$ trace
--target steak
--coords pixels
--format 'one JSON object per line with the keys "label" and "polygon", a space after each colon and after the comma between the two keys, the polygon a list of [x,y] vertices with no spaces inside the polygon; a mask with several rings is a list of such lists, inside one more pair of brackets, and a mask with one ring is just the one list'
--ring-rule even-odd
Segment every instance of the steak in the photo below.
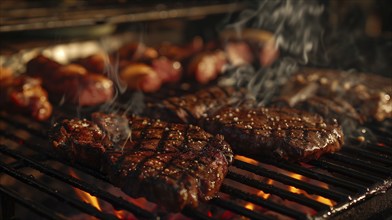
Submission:
{"label": "steak", "polygon": [[221,109],[202,121],[202,127],[212,133],[224,135],[229,144],[233,147],[234,152],[245,156],[254,157],[262,156],[267,157],[273,156],[293,161],[314,159],[325,153],[338,151],[343,144],[343,135],[341,129],[336,123],[330,124],[324,121],[322,117],[309,113],[293,109],[285,108],[259,108],[255,109],[237,108],[228,108]]}
{"label": "steak", "polygon": [[179,123],[186,123],[197,124],[203,118],[224,106],[235,105],[241,101],[245,100],[245,94],[244,90],[237,89],[233,87],[227,87],[214,86],[198,91],[195,93],[177,97],[168,98],[159,103],[148,103],[147,105],[146,114],[154,118],[159,118],[168,121]]}
{"label": "steak", "polygon": [[[133,197],[144,197],[165,207],[171,211],[177,211],[187,206],[196,207],[200,200],[209,200],[217,193],[227,172],[229,165],[232,161],[233,154],[230,147],[223,139],[221,135],[214,136],[206,132],[197,126],[168,123],[163,121],[144,118],[130,118],[128,129],[123,122],[116,130],[113,125],[120,121],[124,121],[124,117],[117,115],[108,115],[101,113],[94,113],[92,118],[96,122],[76,119],[66,120],[55,124],[51,132],[51,138],[54,148],[61,156],[101,171],[108,176],[111,182]],[[128,134],[130,128],[132,138]]]}
{"label": "steak", "polygon": [[[323,69],[303,69],[294,75],[282,91],[278,99],[285,100],[293,108],[298,102],[305,101],[316,96],[331,100],[336,103],[337,98],[342,100],[353,107],[356,111],[358,116],[353,117],[360,123],[373,120],[381,121],[387,118],[392,118],[392,79],[372,74],[357,73]],[[328,115],[322,115],[326,117],[331,117]],[[300,107],[305,107],[301,103]],[[354,115],[350,113],[352,117]]]}
{"label": "steak", "polygon": [[361,123],[364,123],[365,119],[362,115],[360,115],[354,107],[348,102],[338,97],[333,97],[329,98],[321,96],[311,95],[311,96],[298,100],[294,100],[294,98],[290,100],[284,99],[275,100],[272,104],[272,106],[279,107],[289,107],[291,106],[295,108],[314,113],[316,113],[324,117],[326,121],[332,122],[336,120],[341,124],[345,123],[345,121],[352,121]]}

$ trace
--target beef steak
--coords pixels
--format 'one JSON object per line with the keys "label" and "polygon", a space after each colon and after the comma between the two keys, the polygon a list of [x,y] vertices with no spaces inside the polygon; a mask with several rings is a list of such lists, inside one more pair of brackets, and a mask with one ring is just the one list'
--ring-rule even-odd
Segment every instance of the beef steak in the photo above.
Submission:
{"label": "beef steak", "polygon": [[290,160],[308,160],[317,158],[324,153],[338,151],[341,147],[343,143],[343,135],[340,127],[336,124],[330,124],[325,122],[320,116],[298,110],[286,108],[229,108],[223,108],[203,120],[201,126],[209,132],[217,134],[222,134],[236,153],[251,157],[258,157],[262,156],[266,157],[273,156]]}
{"label": "beef steak", "polygon": [[129,125],[132,133],[131,138],[124,142],[120,141],[121,147],[112,141],[113,137],[124,138],[127,130],[121,126],[118,135],[113,135],[113,121],[119,121],[122,116],[97,113],[92,116],[99,124],[86,120],[73,119],[60,122],[55,124],[51,132],[51,138],[55,151],[60,153],[60,155],[99,170],[108,176],[111,182],[133,197],[138,197],[142,196],[163,206],[172,211],[177,211],[186,206],[197,206],[200,200],[209,200],[217,193],[223,180],[233,156],[230,146],[224,141],[222,136],[218,135],[214,136],[206,132],[197,126],[176,124],[144,118],[131,118]]}

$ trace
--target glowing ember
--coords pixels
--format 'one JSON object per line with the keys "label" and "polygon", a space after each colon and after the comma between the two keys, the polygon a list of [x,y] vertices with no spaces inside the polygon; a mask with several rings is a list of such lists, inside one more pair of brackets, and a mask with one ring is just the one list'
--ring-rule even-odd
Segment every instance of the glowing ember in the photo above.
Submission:
{"label": "glowing ember", "polygon": [[247,203],[245,206],[245,208],[250,210],[254,210],[254,205],[251,203]]}
{"label": "glowing ember", "polygon": [[[261,166],[265,167],[276,172],[284,174],[295,179],[313,184],[318,186],[322,188],[329,189],[328,184],[315,180],[306,177],[296,173],[291,172],[275,167],[276,166],[265,165],[255,160],[242,156],[236,156],[234,158],[254,165]],[[293,186],[289,186],[282,184],[278,182],[275,183],[272,179],[268,179],[267,183],[270,185],[275,185],[280,188],[289,190],[290,192],[303,195],[307,197],[329,206],[332,206],[336,204],[334,201],[318,195],[310,195],[305,191],[300,189]],[[267,200],[271,195],[262,191],[258,191],[257,195]],[[255,208],[254,204],[248,202],[244,207],[250,210],[254,210]],[[302,162],[301,165],[307,168],[313,167]]]}
{"label": "glowing ember", "polygon": [[[324,197],[320,196],[310,195],[306,192],[302,190],[292,186],[289,186],[289,191],[298,194],[302,194],[309,198],[315,199],[317,201],[325,204],[329,206],[333,206],[335,203],[332,201]],[[294,173],[290,173],[289,176],[295,179],[303,181],[310,182],[307,178],[301,175]],[[320,182],[321,183],[317,183],[317,185],[323,188],[328,189],[329,189],[328,185]]]}
{"label": "glowing ember", "polygon": [[242,156],[236,155],[235,154],[235,159],[236,159],[246,162],[250,164],[257,165],[259,165],[259,162],[250,158]]}
{"label": "glowing ember", "polygon": [[[75,192],[78,196],[80,198],[85,202],[90,204],[94,207],[100,211],[102,211],[102,209],[98,201],[97,197],[93,196],[90,194],[77,188],[73,188]],[[75,172],[71,169],[70,168],[69,172],[72,177],[77,178],[79,178],[78,177]]]}

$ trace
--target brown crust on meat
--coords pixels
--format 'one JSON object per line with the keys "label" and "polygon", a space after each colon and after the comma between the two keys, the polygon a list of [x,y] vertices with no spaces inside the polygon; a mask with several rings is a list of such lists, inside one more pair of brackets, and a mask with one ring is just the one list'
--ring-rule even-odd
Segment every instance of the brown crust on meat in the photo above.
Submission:
{"label": "brown crust on meat", "polygon": [[[96,169],[100,169],[109,176],[110,181],[130,195],[136,197],[143,196],[150,200],[154,201],[172,211],[177,211],[187,206],[197,206],[200,200],[209,200],[217,193],[232,160],[233,154],[229,145],[224,141],[222,136],[218,135],[214,136],[206,132],[197,126],[174,124],[143,118],[133,118],[131,127],[132,133],[132,139],[120,147],[113,145],[102,130],[94,123],[84,120],[73,119],[64,121],[55,125],[51,133],[51,137],[54,149],[62,156],[84,164]],[[109,115],[108,120],[113,116]]]}
{"label": "brown crust on meat", "polygon": [[327,152],[334,152],[339,150],[343,144],[343,135],[340,127],[336,124],[328,124],[319,116],[301,111],[285,108],[261,108],[255,109],[223,108],[210,117],[206,118],[203,123],[203,127],[208,131],[224,135],[226,140],[230,143],[236,153],[252,157],[267,157],[272,155],[289,160],[307,160],[314,159]]}
{"label": "brown crust on meat", "polygon": [[164,100],[160,104],[152,103],[147,104],[147,115],[156,118],[160,118],[166,121],[170,121],[178,123],[185,123],[198,124],[198,121],[222,107],[237,103],[241,100],[244,100],[245,92],[244,90],[236,89],[233,87],[227,87],[213,86],[199,91],[195,93],[182,96],[169,98]]}
{"label": "brown crust on meat", "polygon": [[[280,99],[286,100],[293,107],[300,94],[301,100],[298,101],[303,101],[314,96],[318,96],[333,100],[340,98],[352,106],[356,110],[359,117],[357,117],[359,123],[367,122],[372,120],[381,121],[388,118],[392,118],[392,79],[373,74],[358,73],[352,72],[347,72],[338,70],[320,69],[305,68],[297,72],[286,86],[282,90]],[[305,89],[310,91],[304,93]],[[311,87],[312,90],[306,89]],[[328,115],[322,115],[328,117]]]}

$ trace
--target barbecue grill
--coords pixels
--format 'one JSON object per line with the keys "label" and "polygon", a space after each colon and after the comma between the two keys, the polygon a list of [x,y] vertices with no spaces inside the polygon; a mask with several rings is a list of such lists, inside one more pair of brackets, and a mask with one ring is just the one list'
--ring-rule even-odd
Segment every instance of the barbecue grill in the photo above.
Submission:
{"label": "barbecue grill", "polygon": [[[392,126],[389,121],[381,125],[373,125],[373,131],[376,142],[364,142],[357,146],[355,139],[352,144],[347,144],[341,152],[324,156],[318,160],[298,164],[270,159],[262,159],[257,161],[237,155],[220,191],[221,196],[201,206],[208,206],[208,211],[188,208],[181,212],[186,216],[198,219],[206,219],[223,218],[222,214],[214,217],[214,210],[225,210],[218,213],[226,212],[226,216],[241,216],[253,219],[272,219],[264,214],[266,209],[287,217],[298,219],[335,217],[339,219],[351,218],[355,219],[367,217],[391,207],[392,163],[392,141],[390,133]],[[81,212],[101,219],[118,219],[113,213],[102,211],[93,206],[67,194],[60,188],[56,188],[52,182],[39,181],[48,177],[65,184],[89,193],[102,201],[108,202],[116,209],[126,211],[141,219],[157,219],[168,215],[157,212],[151,212],[140,206],[129,201],[126,196],[122,198],[114,193],[107,192],[105,188],[98,185],[96,181],[106,183],[107,179],[99,173],[90,169],[61,160],[50,155],[46,131],[50,123],[36,123],[23,116],[2,112],[0,116],[1,134],[2,143],[0,148],[2,155],[1,170],[3,179],[11,177],[17,180],[18,185],[31,187],[50,197],[56,199],[58,203],[71,206]],[[15,216],[18,205],[23,206],[38,216],[53,219],[65,219],[65,214],[44,205],[3,183],[1,189],[2,201],[2,219],[11,219]],[[272,195],[298,204],[314,211],[312,215],[298,209],[261,197],[256,191]],[[90,182],[63,172],[64,167],[77,170],[84,176],[93,176],[97,180]],[[309,197],[289,191],[289,187],[294,187],[305,192],[313,197]],[[314,195],[320,196],[332,201],[331,206],[317,200]],[[60,163],[63,168],[59,170],[47,165],[52,161]],[[31,174],[31,169],[42,174],[37,177]],[[264,211],[256,210],[256,206],[262,207]],[[276,183],[288,187],[276,187]],[[271,179],[275,184],[264,180]],[[246,189],[252,188],[252,194]],[[24,168],[30,168],[27,173]]]}
{"label": "barbecue grill", "polygon": [[[340,152],[323,156],[320,159],[302,163],[295,163],[264,158],[258,160],[236,155],[217,197],[208,202],[203,202],[197,209],[187,207],[179,214],[168,213],[155,205],[142,199],[131,198],[110,184],[105,176],[98,172],[77,164],[66,161],[52,155],[48,141],[47,131],[51,122],[36,122],[26,116],[0,111],[0,125],[1,215],[2,219],[26,218],[33,219],[45,218],[50,219],[86,218],[111,219],[178,219],[184,218],[197,219],[330,219],[365,219],[370,217],[379,218],[386,217],[392,206],[392,121],[368,124],[360,133],[350,137]],[[107,23],[111,24],[172,18],[210,15],[229,12],[239,9],[238,3],[216,4],[198,4],[189,6],[178,5],[166,7],[161,6],[157,12],[147,13],[141,9],[123,10],[112,9],[110,17],[92,17],[86,16],[108,7],[87,7],[80,5],[69,7],[84,9],[84,17],[73,20],[74,16],[59,17],[58,21],[47,26],[47,16],[37,20],[31,19],[29,23],[21,22],[17,14],[11,19],[2,24],[0,31],[6,32],[94,25],[98,23]],[[82,117],[96,110],[79,108],[77,112],[60,106],[53,111],[57,117]],[[126,97],[121,97],[112,105],[117,111],[124,112],[129,108]],[[38,51],[22,51],[22,63]],[[65,46],[65,53],[72,58],[70,46]],[[83,199],[81,195],[87,196],[90,200]],[[92,46],[83,44],[76,43],[80,46]],[[119,45],[112,45],[113,49]]]}

